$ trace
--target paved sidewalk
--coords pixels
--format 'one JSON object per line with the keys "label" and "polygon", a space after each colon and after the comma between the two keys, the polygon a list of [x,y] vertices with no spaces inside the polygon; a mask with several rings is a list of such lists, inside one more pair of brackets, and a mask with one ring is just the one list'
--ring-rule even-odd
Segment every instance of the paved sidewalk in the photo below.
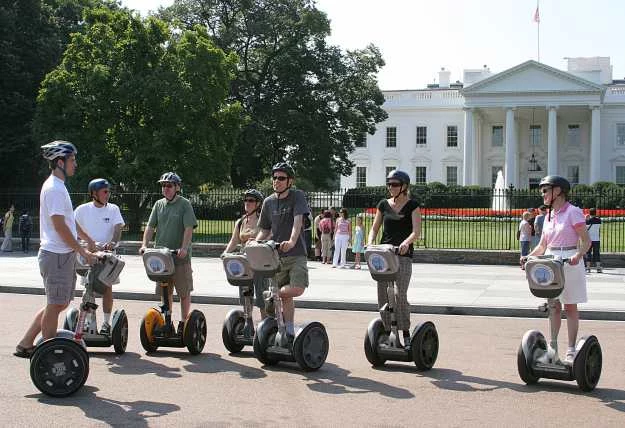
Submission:
{"label": "paved sidewalk", "polygon": [[[523,272],[518,267],[495,265],[462,265],[420,264],[413,264],[413,273],[408,298],[412,305],[412,311],[418,313],[533,317],[542,316],[535,308],[545,300],[536,298],[530,294]],[[377,311],[375,284],[363,264],[363,270],[335,269],[317,262],[309,262],[310,288],[296,301],[297,307]],[[588,275],[589,302],[579,306],[584,319],[625,320],[625,268],[604,269],[602,274],[593,273]],[[235,304],[238,300],[238,289],[227,283],[220,258],[193,258],[194,286],[193,300],[200,303]],[[0,258],[0,293],[44,294],[35,254],[25,255],[21,253],[1,253]],[[121,277],[121,283],[114,287],[116,298],[146,300],[154,300],[154,284],[146,277],[140,256],[123,256],[126,265]]]}

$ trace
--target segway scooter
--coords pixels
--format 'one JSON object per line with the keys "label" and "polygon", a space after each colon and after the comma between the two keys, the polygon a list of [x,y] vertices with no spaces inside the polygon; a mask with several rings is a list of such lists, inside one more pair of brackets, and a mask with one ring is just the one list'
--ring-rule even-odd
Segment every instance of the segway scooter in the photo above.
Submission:
{"label": "segway scooter", "polygon": [[329,340],[324,326],[319,322],[306,322],[297,329],[293,341],[289,343],[282,311],[282,303],[279,294],[279,286],[273,277],[279,271],[280,263],[277,249],[278,244],[272,241],[260,242],[253,241],[247,244],[243,251],[248,258],[240,260],[244,267],[247,260],[251,272],[258,273],[270,280],[269,299],[273,299],[276,318],[269,316],[259,323],[253,342],[253,346],[255,357],[265,365],[274,365],[281,361],[296,362],[304,371],[311,371],[318,370],[325,362],[329,348]]}
{"label": "segway scooter", "polygon": [[437,358],[439,346],[439,340],[437,331],[433,322],[429,321],[421,323],[414,328],[410,336],[409,346],[401,346],[394,309],[396,305],[394,286],[399,270],[398,247],[387,244],[368,246],[365,250],[365,256],[372,278],[377,281],[383,281],[389,284],[387,290],[388,302],[379,310],[390,314],[391,324],[391,331],[387,333],[381,318],[377,318],[371,321],[367,329],[364,341],[364,349],[367,360],[375,367],[382,366],[387,360],[408,362],[413,361],[418,370],[428,370],[433,367]]}
{"label": "segway scooter", "polygon": [[[112,287],[113,282],[118,278],[125,265],[124,261],[113,253],[114,252],[100,252],[101,256],[93,266],[85,265],[79,256],[77,260],[77,273],[86,278],[81,306],[86,312],[83,329],[81,330],[82,338],[88,347],[108,347],[113,346],[116,354],[121,354],[125,352],[128,340],[128,319],[124,309],[118,309],[113,312],[110,331],[106,333],[99,332],[96,317],[96,310],[98,306],[95,300],[96,296],[104,294],[107,287]],[[72,308],[67,312],[64,323],[64,330],[75,331],[79,318],[80,312],[78,308]]]}
{"label": "segway scooter", "polygon": [[[576,380],[579,388],[586,392],[591,391],[595,388],[600,378],[602,366],[602,351],[598,339],[593,335],[584,336],[579,339],[576,345],[576,353],[572,364],[562,362],[559,358],[557,349],[547,345],[544,335],[539,330],[529,330],[524,335],[517,354],[517,365],[520,378],[528,385],[536,384],[540,378],[545,378],[569,381]],[[524,266],[530,290],[534,296],[548,299],[547,303],[540,306],[539,310],[547,312],[551,331],[551,337],[558,341],[554,329],[554,308],[557,302],[557,298],[565,288],[564,264],[570,260],[550,255],[543,256],[529,256]]]}
{"label": "segway scooter", "polygon": [[174,256],[177,252],[166,248],[147,249],[142,256],[147,275],[151,280],[156,282],[161,288],[161,304],[159,308],[152,308],[144,315],[140,328],[140,341],[146,352],[154,352],[160,347],[186,347],[191,354],[195,355],[201,353],[205,345],[207,328],[204,314],[198,310],[193,310],[188,316],[181,331],[177,332],[172,321],[171,310],[168,297],[169,287],[174,287],[173,278],[175,271]]}
{"label": "segway scooter", "polygon": [[241,288],[243,299],[243,310],[237,309],[233,309],[228,312],[224,321],[222,329],[222,338],[224,345],[229,352],[234,353],[240,352],[244,347],[253,345],[254,332],[254,325],[252,317],[253,308],[252,299],[254,291],[254,274],[247,259],[246,255],[238,253],[225,253],[223,259],[223,264],[228,282],[232,285]]}

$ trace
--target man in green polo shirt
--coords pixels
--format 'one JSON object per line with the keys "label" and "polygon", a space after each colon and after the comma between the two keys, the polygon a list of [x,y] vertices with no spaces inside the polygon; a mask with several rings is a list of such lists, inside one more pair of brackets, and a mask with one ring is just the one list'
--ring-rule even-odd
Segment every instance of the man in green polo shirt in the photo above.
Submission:
{"label": "man in green polo shirt", "polygon": [[[175,262],[174,287],[180,299],[181,307],[181,320],[177,329],[181,332],[184,327],[184,322],[189,314],[191,301],[190,295],[193,288],[193,283],[191,263],[191,243],[193,230],[198,224],[190,202],[185,198],[179,195],[182,183],[181,179],[175,172],[165,172],[158,181],[161,187],[164,198],[157,201],[154,205],[146,228],[144,232],[142,246],[139,253],[143,254],[156,231],[155,247],[165,247],[177,251]],[[169,288],[169,304],[171,309],[173,298],[173,290]],[[156,293],[160,294],[160,288],[157,284]]]}

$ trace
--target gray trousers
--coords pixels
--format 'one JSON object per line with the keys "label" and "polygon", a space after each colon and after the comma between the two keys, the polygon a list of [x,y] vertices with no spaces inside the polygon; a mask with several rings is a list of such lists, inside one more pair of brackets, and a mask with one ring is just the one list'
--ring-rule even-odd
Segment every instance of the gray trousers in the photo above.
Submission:
{"label": "gray trousers", "polygon": [[[397,321],[398,330],[410,330],[410,305],[407,299],[407,292],[412,272],[412,261],[410,257],[399,256],[399,268],[398,277],[395,283],[394,289],[396,304],[394,307],[395,316]],[[387,282],[378,282],[378,303],[381,308],[388,300],[387,288],[390,284]],[[386,332],[391,330],[391,321],[390,314],[386,311],[380,311]]]}

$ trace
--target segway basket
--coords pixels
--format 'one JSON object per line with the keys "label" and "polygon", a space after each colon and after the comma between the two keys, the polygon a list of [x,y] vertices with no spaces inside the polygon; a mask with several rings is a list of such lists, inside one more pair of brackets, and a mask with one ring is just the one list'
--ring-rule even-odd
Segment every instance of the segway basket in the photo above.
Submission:
{"label": "segway basket", "polygon": [[564,261],[559,257],[555,257],[550,254],[545,256],[529,256],[525,265],[525,271],[531,293],[535,296],[541,298],[556,298],[561,294],[565,286],[564,267]]}
{"label": "segway basket", "polygon": [[247,257],[243,254],[227,253],[223,259],[223,266],[228,282],[232,285],[237,287],[250,286],[253,284],[253,272]]}
{"label": "segway basket", "polygon": [[386,244],[368,246],[365,250],[365,259],[368,265],[370,274],[375,281],[393,281],[396,279],[399,268],[399,261],[394,245]]}
{"label": "segway basket", "polygon": [[143,261],[147,276],[151,280],[157,282],[165,282],[173,278],[175,271],[174,259],[170,249],[164,248],[160,248],[158,249],[146,249],[143,255]]}
{"label": "segway basket", "polygon": [[271,241],[261,242],[252,241],[245,246],[244,251],[252,271],[257,272],[271,276],[279,270],[280,265],[280,261],[275,242]]}

